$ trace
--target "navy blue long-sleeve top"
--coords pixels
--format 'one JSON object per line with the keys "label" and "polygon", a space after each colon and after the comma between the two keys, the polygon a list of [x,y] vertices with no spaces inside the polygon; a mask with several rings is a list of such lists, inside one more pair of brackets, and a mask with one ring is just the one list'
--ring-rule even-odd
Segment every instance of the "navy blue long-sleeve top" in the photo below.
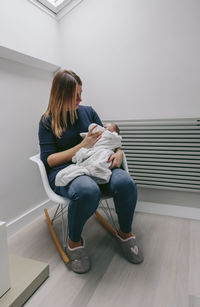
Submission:
{"label": "navy blue long-sleeve top", "polygon": [[51,127],[51,117],[47,118],[45,124],[40,119],[39,128],[39,140],[41,160],[42,160],[46,168],[47,173],[50,185],[53,190],[56,191],[55,180],[56,175],[59,171],[72,163],[71,161],[61,165],[51,168],[48,164],[47,160],[48,156],[54,153],[63,151],[71,148],[79,144],[82,140],[80,133],[88,131],[88,127],[91,123],[95,123],[99,125],[103,126],[101,121],[99,117],[92,107],[88,106],[79,105],[77,112],[78,117],[73,125],[72,125],[70,121],[69,115],[70,114],[66,113],[67,119],[67,127],[66,131],[62,134],[61,138],[57,138],[53,133]]}

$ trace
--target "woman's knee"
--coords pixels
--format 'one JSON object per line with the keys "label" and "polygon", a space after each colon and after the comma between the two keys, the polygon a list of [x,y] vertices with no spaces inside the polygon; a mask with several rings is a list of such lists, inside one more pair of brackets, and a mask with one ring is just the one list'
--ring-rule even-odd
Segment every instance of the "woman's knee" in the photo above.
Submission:
{"label": "woman's knee", "polygon": [[131,193],[137,194],[137,186],[135,182],[128,173],[120,169],[116,171],[115,171],[112,176],[111,185],[112,190],[114,190],[120,192],[120,191],[126,193]]}
{"label": "woman's knee", "polygon": [[98,186],[94,180],[88,176],[81,176],[77,178],[76,177],[76,181],[74,180],[71,185],[70,197],[72,200],[89,201],[94,201],[99,202],[101,192]]}

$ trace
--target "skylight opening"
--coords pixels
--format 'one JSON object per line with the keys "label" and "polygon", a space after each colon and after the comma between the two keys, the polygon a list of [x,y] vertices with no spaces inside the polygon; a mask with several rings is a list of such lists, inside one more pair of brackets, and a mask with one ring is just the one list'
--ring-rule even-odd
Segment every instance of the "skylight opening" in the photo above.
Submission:
{"label": "skylight opening", "polygon": [[[64,0],[47,0],[48,2],[52,4],[56,7],[60,5],[62,3],[66,1]],[[68,0],[68,2],[69,2],[69,1]]]}
{"label": "skylight opening", "polygon": [[71,2],[73,1],[71,0],[36,0],[46,7],[56,14]]}
{"label": "skylight opening", "polygon": [[55,18],[59,21],[64,16],[68,13],[74,8],[82,2],[84,0],[28,0],[45,12],[51,16]]}

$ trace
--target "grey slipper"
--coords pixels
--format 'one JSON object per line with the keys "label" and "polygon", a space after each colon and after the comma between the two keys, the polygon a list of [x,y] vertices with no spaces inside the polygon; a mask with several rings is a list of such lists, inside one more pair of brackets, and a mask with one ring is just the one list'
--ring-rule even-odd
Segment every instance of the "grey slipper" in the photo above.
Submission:
{"label": "grey slipper", "polygon": [[67,243],[66,252],[66,253],[69,257],[71,264],[72,270],[77,273],[85,273],[89,271],[91,266],[89,257],[87,255],[85,249],[85,244],[83,240],[83,245],[79,247],[71,249]]}
{"label": "grey slipper", "polygon": [[142,263],[144,259],[143,255],[142,254],[141,248],[140,248],[135,236],[129,237],[131,238],[123,239],[121,238],[117,232],[116,237],[117,239],[121,248],[123,254],[126,259],[132,263],[137,264]]}

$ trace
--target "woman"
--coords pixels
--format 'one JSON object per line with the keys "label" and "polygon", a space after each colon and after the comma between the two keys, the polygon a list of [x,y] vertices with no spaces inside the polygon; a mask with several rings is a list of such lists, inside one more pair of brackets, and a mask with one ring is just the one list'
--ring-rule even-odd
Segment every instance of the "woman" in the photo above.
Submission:
{"label": "woman", "polygon": [[101,138],[102,132],[92,133],[94,126],[83,140],[80,136],[80,132],[87,132],[89,124],[94,123],[103,126],[99,117],[92,107],[80,105],[82,89],[82,83],[79,77],[72,71],[63,70],[58,72],[55,76],[52,85],[48,108],[40,120],[39,131],[39,138],[41,154],[41,158],[45,165],[47,172],[50,185],[53,190],[58,194],[71,200],[70,201],[68,211],[68,224],[69,232],[68,243],[66,251],[71,261],[73,271],[79,273],[87,272],[90,268],[90,261],[85,251],[85,245],[81,235],[84,226],[86,222],[95,212],[98,206],[102,190],[102,192],[110,193],[113,197],[120,227],[117,236],[118,241],[126,258],[133,263],[139,263],[143,261],[143,257],[135,237],[131,231],[131,227],[137,199],[137,189],[135,184],[129,174],[120,168],[123,158],[123,152],[118,148],[115,153],[108,158],[111,163],[112,175],[108,184],[98,186],[92,178],[86,175],[79,176],[65,186],[55,186],[55,178],[57,173],[65,167],[71,164],[72,158],[81,147],[90,148]]}

